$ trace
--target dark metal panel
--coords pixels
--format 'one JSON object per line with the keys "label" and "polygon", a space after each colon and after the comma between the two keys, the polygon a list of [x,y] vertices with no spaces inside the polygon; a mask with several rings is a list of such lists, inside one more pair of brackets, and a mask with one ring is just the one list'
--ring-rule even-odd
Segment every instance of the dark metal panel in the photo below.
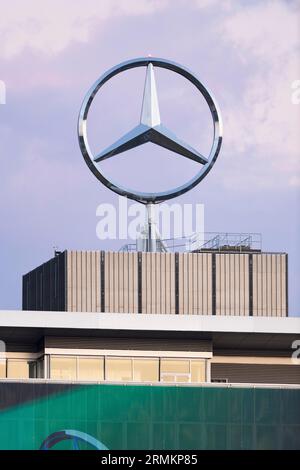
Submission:
{"label": "dark metal panel", "polygon": [[31,383],[0,383],[0,411],[13,407],[19,407],[34,400],[45,398],[46,399],[58,393],[70,391],[73,389],[77,389],[81,386],[77,385],[64,383],[57,384],[51,383],[53,384],[41,383],[37,384]]}
{"label": "dark metal panel", "polygon": [[227,379],[231,383],[249,383],[282,384],[300,384],[300,365],[286,365],[264,364],[243,364],[215,363],[211,363],[211,376],[212,380],[223,379]]}
{"label": "dark metal panel", "polygon": [[67,254],[66,250],[59,255],[57,256],[58,268],[58,311],[66,311],[67,297],[66,271]]}
{"label": "dark metal panel", "polygon": [[151,337],[147,338],[135,337],[105,337],[96,338],[90,337],[61,337],[47,336],[45,339],[45,347],[48,348],[73,349],[98,349],[121,350],[127,350],[129,356],[131,351],[137,350],[164,351],[182,351],[205,352],[212,352],[212,342],[209,340],[182,338],[168,338],[168,341],[164,338],[155,338]]}
{"label": "dark metal panel", "polygon": [[28,300],[29,274],[26,274],[22,276],[22,309],[24,310],[28,310]]}
{"label": "dark metal panel", "polygon": [[50,282],[50,262],[48,262],[44,264],[43,288],[44,293],[43,304],[43,310],[48,311],[50,311],[50,292],[49,288]]}
{"label": "dark metal panel", "polygon": [[65,311],[66,307],[66,256],[67,252],[66,251],[56,255],[56,256],[27,274],[23,276],[23,310],[52,311]]}
{"label": "dark metal panel", "polygon": [[30,274],[29,279],[29,303],[29,309],[31,310],[35,310],[36,308],[36,271],[32,271]]}

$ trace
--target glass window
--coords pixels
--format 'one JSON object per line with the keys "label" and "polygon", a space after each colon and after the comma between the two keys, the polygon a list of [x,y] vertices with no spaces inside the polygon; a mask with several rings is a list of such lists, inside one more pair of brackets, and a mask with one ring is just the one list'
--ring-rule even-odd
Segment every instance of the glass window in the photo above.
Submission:
{"label": "glass window", "polygon": [[191,363],[191,381],[194,382],[205,382],[206,378],[206,364],[205,360],[192,360]]}
{"label": "glass window", "polygon": [[162,373],[166,373],[170,372],[171,373],[184,373],[189,374],[190,370],[189,369],[189,360],[171,359],[161,359],[161,371]]}
{"label": "glass window", "polygon": [[190,360],[172,359],[161,359],[161,382],[190,382]]}
{"label": "glass window", "polygon": [[159,360],[157,359],[133,358],[133,380],[139,382],[149,381],[150,382],[158,382],[159,378]]}
{"label": "glass window", "polygon": [[178,382],[190,382],[190,374],[182,374],[184,375],[175,374],[175,380],[173,381]]}
{"label": "glass window", "polygon": [[132,366],[132,360],[127,358],[106,358],[106,380],[115,381],[133,381]]}
{"label": "glass window", "polygon": [[29,378],[37,378],[37,365],[36,361],[29,361]]}
{"label": "glass window", "polygon": [[100,381],[104,380],[104,360],[102,357],[94,358],[78,357],[78,380],[96,381]]}
{"label": "glass window", "polygon": [[7,361],[7,377],[10,378],[18,378],[22,379],[25,378],[29,378],[29,363],[27,360],[9,359]]}
{"label": "glass window", "polygon": [[54,357],[52,356],[50,360],[50,375],[51,379],[55,379],[58,380],[62,379],[67,380],[76,380],[76,357]]}
{"label": "glass window", "polygon": [[37,378],[44,378],[44,359],[42,358],[37,361]]}
{"label": "glass window", "polygon": [[6,359],[4,359],[0,357],[0,378],[6,378]]}

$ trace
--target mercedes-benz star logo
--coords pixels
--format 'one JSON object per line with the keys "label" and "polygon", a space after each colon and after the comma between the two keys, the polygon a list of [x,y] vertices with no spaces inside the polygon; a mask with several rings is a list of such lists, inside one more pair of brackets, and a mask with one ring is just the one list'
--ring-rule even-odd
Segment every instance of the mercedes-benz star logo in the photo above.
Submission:
{"label": "mercedes-benz star logo", "polygon": [[[94,84],[87,94],[81,107],[78,125],[79,142],[82,153],[88,166],[97,178],[110,189],[119,194],[143,203],[157,203],[183,194],[199,183],[209,172],[216,160],[220,150],[222,141],[222,126],[220,113],[212,96],[199,80],[189,71],[176,63],[161,59],[148,57],[128,61],[118,65],[107,72]],[[103,84],[115,75],[123,71],[140,66],[147,66],[140,123],[113,144],[94,157],[88,145],[86,126],[89,109],[96,94]],[[96,164],[123,152],[148,142],[151,142],[199,163],[201,168],[194,178],[181,186],[167,191],[156,193],[148,193],[133,191],[105,178]],[[205,157],[192,147],[180,140],[167,128],[161,124],[157,93],[154,72],[154,66],[168,69],[183,76],[195,85],[204,97],[209,107],[212,116],[214,127],[214,134],[212,146],[208,158]]]}

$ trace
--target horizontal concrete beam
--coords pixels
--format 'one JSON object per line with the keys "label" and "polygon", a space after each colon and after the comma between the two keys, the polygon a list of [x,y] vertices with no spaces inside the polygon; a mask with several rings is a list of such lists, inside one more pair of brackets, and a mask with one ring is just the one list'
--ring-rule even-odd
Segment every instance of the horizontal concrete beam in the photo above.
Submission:
{"label": "horizontal concrete beam", "polygon": [[263,333],[300,334],[300,318],[296,317],[292,318],[221,316],[193,315],[172,315],[116,313],[49,312],[39,311],[18,311],[2,310],[0,313],[0,327],[23,328],[61,329],[102,330],[129,330],[152,331],[172,331],[245,333]]}

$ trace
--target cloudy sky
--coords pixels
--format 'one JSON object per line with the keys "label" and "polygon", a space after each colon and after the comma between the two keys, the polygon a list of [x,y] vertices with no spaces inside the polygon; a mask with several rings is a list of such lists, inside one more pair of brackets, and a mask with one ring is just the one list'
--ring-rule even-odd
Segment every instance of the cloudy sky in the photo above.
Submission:
{"label": "cloudy sky", "polygon": [[[102,73],[117,63],[131,58],[149,55],[167,58],[183,64],[195,72],[214,94],[221,108],[224,124],[224,145],[216,165],[202,184],[176,201],[182,203],[205,203],[205,231],[260,232],[263,238],[263,249],[267,251],[287,251],[289,255],[290,315],[300,315],[300,257],[299,252],[300,208],[300,106],[292,102],[293,85],[300,77],[299,47],[300,43],[300,4],[298,0],[113,0],[21,0],[0,1],[0,79],[6,84],[6,105],[0,105],[0,130],[2,177],[0,189],[1,244],[0,253],[0,308],[21,308],[21,275],[53,256],[53,245],[63,249],[118,249],[124,241],[100,241],[96,236],[96,208],[101,203],[118,204],[118,197],[99,184],[87,168],[78,147],[76,129],[78,112],[85,92]],[[125,73],[112,80],[111,87],[105,86],[91,113],[90,134],[93,148],[99,151],[137,123],[142,99],[144,74],[142,70]],[[142,150],[138,149],[113,161],[103,163],[103,172],[140,189],[165,189],[189,178],[195,171],[195,164],[148,145]],[[169,78],[166,72],[158,71],[156,75],[162,117],[165,123],[203,153],[209,148],[210,127],[203,103],[192,88],[181,78]]]}

